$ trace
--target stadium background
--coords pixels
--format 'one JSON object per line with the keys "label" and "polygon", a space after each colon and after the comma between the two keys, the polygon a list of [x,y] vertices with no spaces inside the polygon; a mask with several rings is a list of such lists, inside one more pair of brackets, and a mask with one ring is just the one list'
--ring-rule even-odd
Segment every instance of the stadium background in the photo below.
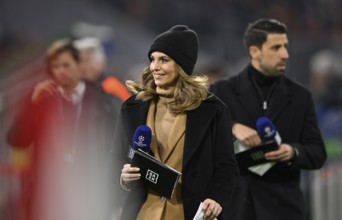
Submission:
{"label": "stadium background", "polygon": [[[242,43],[242,34],[248,23],[258,18],[273,17],[287,24],[289,30],[290,58],[287,75],[305,85],[315,94],[323,87],[326,95],[316,99],[319,122],[327,145],[328,161],[322,170],[311,172],[303,172],[302,187],[308,203],[307,211],[311,220],[335,220],[342,219],[340,204],[342,197],[342,64],[342,2],[337,0],[299,0],[295,1],[277,0],[144,0],[137,1],[133,0],[32,0],[28,1],[12,0],[1,0],[0,5],[0,219],[21,219],[20,210],[20,200],[23,186],[21,172],[15,168],[27,163],[25,156],[19,154],[13,155],[5,139],[6,131],[22,98],[33,85],[44,77],[44,51],[51,42],[61,37],[71,37],[94,36],[100,38],[105,46],[108,57],[108,72],[117,76],[122,80],[135,79],[142,67],[148,63],[146,52],[154,36],[175,24],[186,24],[198,32],[200,40],[200,56],[195,72],[225,77],[236,73],[246,64],[248,57]],[[317,84],[323,84],[320,88]]]}

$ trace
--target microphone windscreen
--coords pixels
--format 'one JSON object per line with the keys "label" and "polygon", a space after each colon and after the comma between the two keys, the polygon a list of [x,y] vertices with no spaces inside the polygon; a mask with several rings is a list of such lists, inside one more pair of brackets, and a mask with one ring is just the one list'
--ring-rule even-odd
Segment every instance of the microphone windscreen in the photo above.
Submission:
{"label": "microphone windscreen", "polygon": [[276,134],[276,129],[274,125],[270,119],[266,117],[261,117],[257,119],[256,125],[257,131],[259,135],[263,141],[268,141],[273,140]]}
{"label": "microphone windscreen", "polygon": [[132,141],[132,149],[136,150],[140,149],[144,151],[144,152],[148,152],[150,148],[151,141],[152,135],[151,129],[147,126],[145,125],[142,125],[138,126],[134,134]]}

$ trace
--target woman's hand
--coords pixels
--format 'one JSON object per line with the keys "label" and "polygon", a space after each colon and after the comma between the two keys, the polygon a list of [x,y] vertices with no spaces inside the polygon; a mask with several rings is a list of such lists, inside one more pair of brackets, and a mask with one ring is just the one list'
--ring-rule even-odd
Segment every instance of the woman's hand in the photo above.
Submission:
{"label": "woman's hand", "polygon": [[126,184],[128,184],[133,181],[139,180],[141,175],[139,172],[141,170],[137,167],[131,167],[131,165],[129,164],[125,164],[123,167],[121,174],[121,177],[122,181]]}
{"label": "woman's hand", "polygon": [[222,211],[222,208],[219,203],[218,203],[211,199],[207,199],[205,200],[204,200],[202,205],[203,205],[202,209],[204,213],[205,219],[208,220],[212,220],[216,218]]}

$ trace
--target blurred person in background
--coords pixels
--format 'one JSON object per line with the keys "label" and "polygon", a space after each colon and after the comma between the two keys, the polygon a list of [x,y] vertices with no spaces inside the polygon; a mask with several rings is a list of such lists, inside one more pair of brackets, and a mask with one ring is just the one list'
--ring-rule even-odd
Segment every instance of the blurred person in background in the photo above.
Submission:
{"label": "blurred person in background", "polygon": [[32,155],[32,178],[29,186],[31,190],[28,219],[35,220],[108,219],[106,209],[107,202],[106,179],[108,175],[105,162],[106,148],[109,144],[107,139],[102,137],[105,127],[106,120],[103,100],[94,86],[82,80],[80,58],[78,51],[69,39],[62,39],[53,43],[46,52],[46,58],[47,70],[51,78],[37,84],[28,96],[13,123],[8,134],[8,143],[15,148],[30,148]]}
{"label": "blurred person in background", "polygon": [[[143,70],[141,84],[130,81],[126,82],[136,94],[130,98],[123,104],[115,132],[115,145],[113,149],[114,155],[122,164],[120,183],[122,188],[127,191],[127,198],[124,202],[121,219],[193,219],[202,201],[203,203],[202,211],[206,219],[228,219],[225,214],[232,209],[228,205],[235,190],[238,170],[234,156],[229,113],[225,105],[214,96],[208,93],[206,87],[207,77],[197,76],[192,76],[198,53],[198,38],[196,32],[183,25],[176,25],[155,38],[148,52],[150,65]],[[152,129],[152,140],[150,148],[155,158],[182,173],[181,179],[177,184],[172,199],[167,199],[139,184],[140,175],[138,167],[131,167],[127,155],[133,135],[137,127],[144,123]]]}
{"label": "blurred person in background", "polygon": [[265,159],[272,163],[262,164],[269,167],[263,172],[256,172],[256,170],[246,168],[241,170],[237,199],[232,206],[236,205],[236,216],[230,218],[236,220],[255,220],[259,219],[268,220],[286,220],[290,219],[299,220],[304,220],[305,205],[300,186],[300,169],[318,169],[322,167],[326,159],[325,146],[317,122],[312,95],[307,89],[285,76],[286,65],[289,58],[288,47],[287,29],[284,24],[274,19],[261,19],[249,24],[244,34],[244,42],[250,58],[250,64],[236,76],[216,82],[210,89],[216,95],[227,104],[233,121],[232,128],[233,136],[248,148],[256,147],[263,142],[256,129],[256,122],[259,117],[266,116],[273,122],[282,140],[278,150],[265,153]]}
{"label": "blurred person in background", "polygon": [[212,56],[207,56],[203,58],[203,59],[199,61],[197,67],[194,71],[194,75],[198,75],[205,74],[208,78],[207,87],[208,85],[208,87],[214,83],[218,80],[229,75],[226,70],[227,63],[223,60],[218,57]]}
{"label": "blurred person in background", "polygon": [[337,55],[339,54],[333,50],[329,49],[323,49],[318,51],[310,57],[310,64],[309,62],[310,74],[309,85],[312,90],[313,96],[317,104],[329,107],[337,106],[342,104],[341,89],[340,91],[341,86],[342,72],[341,56]]}
{"label": "blurred person in background", "polygon": [[341,195],[337,193],[342,186],[336,180],[342,178],[342,173],[335,170],[342,170],[342,164],[341,160],[342,156],[341,148],[342,144],[342,70],[341,55],[338,48],[323,48],[311,55],[309,62],[310,75],[309,76],[309,85],[314,97],[318,123],[323,136],[327,151],[327,161],[323,169],[317,172],[311,172],[302,176],[302,182],[305,182],[305,176],[308,180],[307,188],[311,190],[311,194],[308,194],[307,200],[311,202],[311,213],[312,219],[341,219],[337,216],[342,216],[340,206]]}
{"label": "blurred person in background", "polygon": [[75,40],[74,43],[75,47],[80,51],[80,55],[82,64],[82,75],[85,80],[96,84],[96,86],[102,89],[104,93],[108,94],[120,100],[121,102],[126,100],[131,94],[124,84],[118,79],[114,75],[110,75],[105,72],[107,59],[106,56],[105,51],[99,39],[94,37],[85,37]]}
{"label": "blurred person in background", "polygon": [[107,125],[108,129],[106,129],[107,133],[102,135],[105,138],[111,140],[116,121],[121,107],[122,102],[132,95],[131,94],[125,85],[118,79],[114,76],[106,73],[106,64],[107,60],[105,51],[103,46],[101,42],[98,38],[92,37],[84,37],[78,39],[73,42],[74,46],[79,50],[80,56],[80,60],[82,71],[82,78],[86,81],[93,84],[102,96],[105,101],[105,106],[107,121]]}
{"label": "blurred person in background", "polygon": [[316,52],[310,59],[310,87],[312,90],[314,95],[316,106],[316,110],[319,124],[324,137],[330,138],[333,137],[342,137],[342,64],[340,61],[342,57],[337,51],[329,49],[323,49]]}

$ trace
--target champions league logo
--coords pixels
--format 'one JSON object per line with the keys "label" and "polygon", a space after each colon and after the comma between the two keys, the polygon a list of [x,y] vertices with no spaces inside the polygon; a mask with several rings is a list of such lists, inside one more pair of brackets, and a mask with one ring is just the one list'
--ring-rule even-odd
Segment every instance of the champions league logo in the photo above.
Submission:
{"label": "champions league logo", "polygon": [[270,137],[274,136],[275,130],[272,130],[271,127],[267,126],[266,128],[265,126],[264,133],[265,131],[265,136],[266,138],[270,138]]}
{"label": "champions league logo", "polygon": [[133,159],[134,155],[136,150],[140,149],[144,151],[145,151],[146,147],[148,146],[147,143],[143,143],[145,142],[145,136],[141,135],[140,134],[137,138],[137,140],[133,142],[133,147],[132,145],[129,151],[128,156],[131,159]]}
{"label": "champions league logo", "polygon": [[136,145],[137,146],[140,148],[143,148],[147,146],[147,144],[144,144],[145,138],[143,135],[140,135],[138,138],[138,142],[136,141],[134,142]]}

